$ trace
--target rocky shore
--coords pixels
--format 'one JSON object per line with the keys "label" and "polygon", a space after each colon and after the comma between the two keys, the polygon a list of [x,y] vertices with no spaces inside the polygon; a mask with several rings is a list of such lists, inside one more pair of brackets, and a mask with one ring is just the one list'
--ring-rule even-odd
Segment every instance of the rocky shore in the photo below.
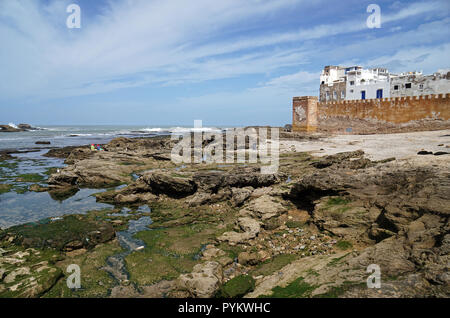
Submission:
{"label": "rocky shore", "polygon": [[[113,208],[57,218],[16,226],[0,231],[0,297],[346,297],[448,297],[450,293],[449,257],[450,247],[449,216],[450,168],[448,155],[416,155],[422,148],[414,145],[412,151],[377,153],[365,141],[338,143],[334,137],[283,132],[281,136],[279,170],[271,174],[260,174],[260,164],[174,164],[169,157],[175,142],[166,137],[126,139],[118,138],[103,146],[104,151],[91,151],[88,146],[49,150],[47,155],[65,159],[66,167],[52,172],[44,186],[34,187],[34,191],[48,191],[54,195],[69,195],[81,187],[108,189],[95,195],[97,201],[111,204]],[[80,290],[71,290],[66,287],[67,267],[71,264],[79,264],[82,273]],[[372,263],[380,267],[381,288],[367,288],[368,268]],[[436,135],[436,144],[427,144],[430,149],[444,149],[449,143],[448,130]],[[152,222],[145,229],[131,230],[138,220],[150,217]],[[395,136],[379,136],[380,143]],[[141,206],[148,206],[151,211],[143,211]]]}
{"label": "rocky shore", "polygon": [[0,132],[20,132],[34,130],[39,130],[39,128],[33,127],[31,125],[27,124],[20,124],[16,126],[8,125],[0,125]]}

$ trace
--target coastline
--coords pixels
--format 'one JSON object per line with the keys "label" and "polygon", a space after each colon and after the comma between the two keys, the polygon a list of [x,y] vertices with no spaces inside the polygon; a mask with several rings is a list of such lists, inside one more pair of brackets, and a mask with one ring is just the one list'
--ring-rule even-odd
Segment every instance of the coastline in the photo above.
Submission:
{"label": "coastline", "polygon": [[[389,279],[383,285],[380,295],[388,297],[442,296],[448,293],[442,268],[445,257],[448,204],[447,198],[448,154],[432,155],[446,150],[449,143],[449,130],[436,132],[364,136],[354,135],[332,136],[283,133],[280,143],[280,167],[277,173],[262,176],[259,171],[260,164],[173,164],[169,154],[175,143],[167,137],[143,138],[116,138],[103,146],[105,151],[92,151],[86,146],[54,149],[49,153],[65,163],[58,170],[51,170],[46,180],[32,181],[36,193],[51,194],[63,201],[83,189],[94,189],[93,197],[97,203],[109,205],[100,209],[88,209],[83,214],[57,215],[36,222],[9,227],[0,232],[1,296],[44,297],[218,297],[280,295],[300,297],[375,297],[374,291],[362,287],[367,264],[379,264]],[[67,264],[84,264],[83,289],[74,292],[65,286]],[[417,254],[426,248],[442,258],[424,260],[425,265],[415,266]],[[392,151],[380,151],[379,143],[390,143]],[[432,151],[430,155],[417,155],[423,149]],[[301,283],[302,289],[293,288],[293,282]],[[419,142],[405,144],[412,137]],[[437,282],[430,285],[429,276]],[[435,238],[443,236],[439,244]]]}

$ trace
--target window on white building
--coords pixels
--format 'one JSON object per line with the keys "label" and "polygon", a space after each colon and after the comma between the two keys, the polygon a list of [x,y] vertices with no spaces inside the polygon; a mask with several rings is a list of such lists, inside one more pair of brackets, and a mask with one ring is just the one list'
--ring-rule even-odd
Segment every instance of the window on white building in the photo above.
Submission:
{"label": "window on white building", "polygon": [[350,85],[354,85],[356,83],[354,81],[350,81]]}
{"label": "window on white building", "polygon": [[399,85],[394,85],[394,90],[398,90],[399,89]]}
{"label": "window on white building", "polygon": [[406,89],[410,89],[412,86],[412,84],[410,83],[406,83],[405,86]]}

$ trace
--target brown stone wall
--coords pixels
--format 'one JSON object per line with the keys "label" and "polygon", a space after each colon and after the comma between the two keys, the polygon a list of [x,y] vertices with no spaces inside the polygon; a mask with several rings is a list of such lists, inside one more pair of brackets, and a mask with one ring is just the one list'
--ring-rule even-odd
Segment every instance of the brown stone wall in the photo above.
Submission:
{"label": "brown stone wall", "polygon": [[293,131],[314,131],[317,129],[318,121],[317,105],[318,105],[317,97],[309,96],[305,96],[303,97],[294,97],[293,102]]}
{"label": "brown stone wall", "polygon": [[[294,114],[293,129],[299,131],[320,131],[346,133],[370,133],[427,130],[442,129],[450,128],[450,94],[390,98],[317,103],[317,97],[294,97]],[[300,105],[308,115],[303,122],[295,117],[296,105]],[[317,117],[315,121],[313,117],[315,113]],[[307,109],[312,106],[312,110]]]}

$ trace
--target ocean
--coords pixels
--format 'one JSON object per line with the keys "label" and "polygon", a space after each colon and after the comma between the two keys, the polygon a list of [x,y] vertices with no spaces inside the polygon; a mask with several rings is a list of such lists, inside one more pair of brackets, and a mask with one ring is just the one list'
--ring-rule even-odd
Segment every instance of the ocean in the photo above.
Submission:
{"label": "ocean", "polygon": [[[182,134],[196,129],[188,127],[177,127],[161,126],[157,127],[141,126],[38,126],[39,130],[9,133],[0,131],[0,151],[10,149],[22,151],[19,153],[12,153],[13,160],[0,161],[0,185],[5,184],[13,187],[8,191],[0,191],[0,229],[28,222],[35,222],[44,218],[61,216],[66,214],[83,213],[94,210],[113,208],[110,204],[97,203],[92,194],[104,191],[107,189],[80,189],[70,197],[64,199],[52,197],[48,192],[30,192],[28,187],[36,183],[46,187],[45,182],[52,169],[65,167],[64,160],[57,158],[48,158],[43,156],[49,149],[57,147],[73,146],[93,144],[105,144],[114,138],[119,137],[135,138],[140,137],[151,137],[174,134]],[[24,182],[17,178],[32,174],[39,179],[38,181]],[[37,145],[36,141],[49,141],[49,145]],[[204,131],[209,131],[217,129],[211,127],[199,128]]]}
{"label": "ocean", "polygon": [[[190,127],[177,127],[161,126],[157,127],[141,126],[107,126],[99,125],[97,126],[38,126],[39,130],[19,132],[0,132],[0,150],[11,149],[19,149],[23,150],[33,148],[40,148],[47,149],[50,147],[59,147],[92,144],[103,144],[108,142],[112,139],[119,136],[131,138],[136,137],[149,137],[189,131]],[[36,145],[36,141],[50,141],[51,145]],[[207,130],[211,128],[203,128]]]}

